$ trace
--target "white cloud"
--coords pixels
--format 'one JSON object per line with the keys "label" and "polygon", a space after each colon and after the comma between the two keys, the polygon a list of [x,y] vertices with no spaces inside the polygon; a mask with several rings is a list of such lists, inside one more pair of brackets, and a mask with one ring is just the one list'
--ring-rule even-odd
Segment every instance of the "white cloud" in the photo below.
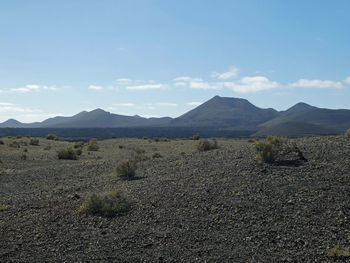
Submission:
{"label": "white cloud", "polygon": [[350,76],[348,77],[343,81],[347,84],[350,84]]}
{"label": "white cloud", "polygon": [[1,102],[0,101],[0,106],[14,106],[14,104],[13,103]]}
{"label": "white cloud", "polygon": [[214,83],[204,82],[202,81],[198,82],[192,81],[191,83],[190,81],[189,87],[193,89],[202,89],[206,90],[213,89],[220,89],[222,87],[221,83]]}
{"label": "white cloud", "polygon": [[55,86],[43,86],[31,84],[29,84],[24,87],[11,89],[11,91],[18,92],[28,92],[35,91],[46,90],[50,90],[54,91],[57,90]]}
{"label": "white cloud", "polygon": [[128,82],[132,82],[132,80],[127,78],[119,78],[115,81],[119,82],[128,83]]}
{"label": "white cloud", "polygon": [[290,87],[294,87],[311,88],[318,88],[329,89],[327,88],[335,89],[339,89],[343,88],[343,86],[341,82],[332,81],[328,80],[313,80],[305,79],[301,79],[296,82],[289,84]]}
{"label": "white cloud", "polygon": [[188,82],[193,81],[197,82],[199,81],[203,81],[203,79],[201,78],[194,78],[186,76],[181,76],[183,77],[178,77],[173,79],[173,81],[178,82],[182,82],[186,81]]}
{"label": "white cloud", "polygon": [[161,102],[157,103],[154,104],[158,106],[172,107],[176,107],[178,105],[175,103]]}
{"label": "white cloud", "polygon": [[103,90],[103,87],[102,86],[90,85],[88,89],[93,90]]}
{"label": "white cloud", "polygon": [[232,82],[225,82],[222,84],[226,87],[231,89],[236,92],[241,93],[257,92],[260,91],[274,89],[279,87],[279,85],[277,82],[271,81],[267,78],[263,76],[255,76],[253,77],[243,77],[238,83]]}
{"label": "white cloud", "polygon": [[30,108],[20,107],[11,103],[0,103],[0,113],[33,113],[42,112],[39,110],[32,109]]}
{"label": "white cloud", "polygon": [[188,102],[187,105],[190,106],[198,106],[202,104],[202,102]]}
{"label": "white cloud", "polygon": [[131,103],[120,103],[118,104],[114,104],[117,106],[129,107],[133,107],[135,105]]}
{"label": "white cloud", "polygon": [[212,72],[211,76],[217,78],[221,80],[224,80],[237,77],[239,73],[239,69],[236,67],[232,66],[232,68],[231,66],[227,72],[220,73],[216,72]]}
{"label": "white cloud", "polygon": [[145,85],[130,86],[126,86],[126,89],[129,90],[145,90],[156,89],[160,89],[164,88],[164,85],[160,84],[147,84]]}
{"label": "white cloud", "polygon": [[187,86],[187,83],[185,82],[175,82],[174,85],[177,86],[183,86],[183,87]]}

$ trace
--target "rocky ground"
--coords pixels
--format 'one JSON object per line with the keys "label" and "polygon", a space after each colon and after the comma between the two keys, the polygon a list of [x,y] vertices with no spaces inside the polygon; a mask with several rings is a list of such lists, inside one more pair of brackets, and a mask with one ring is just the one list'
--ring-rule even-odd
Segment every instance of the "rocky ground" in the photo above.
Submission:
{"label": "rocky ground", "polygon": [[[82,157],[77,160],[57,160],[57,150],[73,143],[40,139],[39,146],[29,145],[29,138],[0,138],[5,143],[0,148],[0,262],[209,262],[334,262],[334,258],[327,255],[327,250],[339,244],[342,249],[349,249],[350,242],[350,140],[343,136],[333,137],[314,137],[291,140],[303,153],[308,162],[295,160],[289,157],[276,164],[260,164],[256,161],[253,145],[246,140],[219,140],[219,149],[202,152],[195,150],[197,141],[189,140],[153,141],[155,140],[117,139],[99,141],[100,150],[89,153],[84,145]],[[89,194],[107,192],[120,189],[133,206],[125,215],[109,218],[86,214],[79,209]],[[140,162],[137,171],[137,180],[123,180],[111,175],[119,162],[135,155],[150,156],[155,152],[159,152],[163,158],[152,158]],[[14,146],[12,141],[17,141],[20,147]]]}

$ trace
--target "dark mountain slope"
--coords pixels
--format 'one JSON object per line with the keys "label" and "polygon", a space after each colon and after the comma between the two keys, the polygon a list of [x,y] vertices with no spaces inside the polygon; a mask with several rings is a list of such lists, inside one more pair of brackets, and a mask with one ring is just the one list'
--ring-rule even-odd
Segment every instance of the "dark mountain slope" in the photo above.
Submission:
{"label": "dark mountain slope", "polygon": [[255,106],[245,99],[231,98],[215,96],[215,97],[206,102],[185,114],[171,121],[171,124],[177,126],[223,127],[232,127],[232,126],[245,128],[249,127],[250,128],[254,127],[259,124],[278,116],[278,112],[273,109],[262,109]]}
{"label": "dark mountain slope", "polygon": [[[314,125],[321,129],[325,131],[327,130],[332,133],[343,133],[346,129],[350,127],[350,110],[338,110],[322,109],[316,108],[309,110],[300,112],[296,112],[280,116],[261,125],[262,129],[265,130],[264,134],[268,131],[275,129],[275,133],[279,134],[278,133],[278,127],[280,128],[285,124],[291,129],[289,133],[293,134],[297,131],[293,131],[293,126],[289,125],[292,123],[301,123],[308,124],[307,128],[305,131],[306,133],[319,134],[323,134],[323,132],[319,133],[316,129],[312,133],[309,125]],[[299,127],[298,129],[300,129],[300,124]]]}

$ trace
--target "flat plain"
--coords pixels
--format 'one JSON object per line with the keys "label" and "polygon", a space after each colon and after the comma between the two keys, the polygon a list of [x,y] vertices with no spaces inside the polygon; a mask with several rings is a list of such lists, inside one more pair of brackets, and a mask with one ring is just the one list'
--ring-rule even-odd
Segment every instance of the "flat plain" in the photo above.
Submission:
{"label": "flat plain", "polygon": [[[37,146],[29,144],[30,137],[3,137],[0,151],[0,262],[206,262],[331,262],[335,259],[327,254],[327,250],[338,245],[346,251],[350,246],[350,139],[342,136],[294,138],[289,141],[298,146],[307,160],[302,162],[289,155],[275,164],[262,164],[256,161],[253,144],[245,139],[218,139],[219,149],[201,152],[195,148],[198,141],[185,139],[170,140],[132,139],[121,138],[98,141],[99,151],[87,151],[86,143],[78,160],[58,160],[57,153],[62,147],[73,146],[74,142],[56,141],[40,138]],[[107,193],[115,190],[121,191],[130,203],[132,208],[123,215],[108,217],[86,214],[80,208],[91,193]],[[123,180],[113,174],[119,162],[139,156],[135,180]]]}

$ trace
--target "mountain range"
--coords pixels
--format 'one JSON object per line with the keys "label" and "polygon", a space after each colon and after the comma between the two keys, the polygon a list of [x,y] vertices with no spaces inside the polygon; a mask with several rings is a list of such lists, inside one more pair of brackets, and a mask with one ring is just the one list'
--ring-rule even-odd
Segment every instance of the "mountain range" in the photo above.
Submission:
{"label": "mountain range", "polygon": [[350,128],[350,110],[343,109],[337,110],[320,108],[303,103],[299,103],[284,111],[278,111],[272,108],[264,109],[257,107],[245,99],[216,96],[192,110],[176,118],[165,117],[161,118],[145,118],[137,115],[133,116],[129,116],[114,114],[100,109],[96,109],[89,112],[84,111],[70,117],[65,117],[59,116],[45,120],[41,122],[29,123],[22,123],[14,119],[10,119],[0,124],[0,128],[109,128],[166,127],[180,128],[178,127],[214,128],[223,130],[242,131],[247,131],[250,136],[265,136],[269,135],[292,136],[323,135],[343,133],[346,129]]}

